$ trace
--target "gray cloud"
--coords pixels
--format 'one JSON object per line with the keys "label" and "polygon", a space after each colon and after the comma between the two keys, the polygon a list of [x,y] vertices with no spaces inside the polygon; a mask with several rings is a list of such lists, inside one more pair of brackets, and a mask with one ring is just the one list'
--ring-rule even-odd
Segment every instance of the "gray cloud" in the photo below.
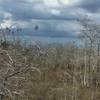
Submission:
{"label": "gray cloud", "polygon": [[[55,6],[53,5],[49,7],[50,6],[44,4],[43,1],[44,0],[0,0],[0,11],[1,9],[0,16],[0,23],[5,23],[5,20],[9,20],[14,23],[15,22],[19,23],[21,27],[22,24],[24,28],[22,35],[23,34],[38,36],[42,36],[55,37],[76,37],[76,34],[75,34],[78,28],[75,30],[72,29],[76,26],[78,25],[73,23],[79,16],[78,17],[77,12],[82,13],[91,13],[92,16],[94,16],[94,12],[95,12],[95,16],[97,16],[100,6],[99,7],[100,1],[100,0],[79,0],[80,2],[72,6]],[[64,26],[63,29],[61,25],[62,30],[57,30],[57,26],[59,26],[59,29],[60,29],[60,24],[65,24],[65,28]],[[37,25],[38,25],[40,29],[36,32],[35,30],[34,32],[34,26]],[[69,24],[64,22],[68,22],[67,21],[72,24],[71,28],[69,28]],[[65,30],[66,28],[66,32]],[[36,21],[33,21],[34,20]]]}
{"label": "gray cloud", "polygon": [[93,12],[98,12],[98,11],[100,8],[100,0],[82,0],[80,4],[79,3],[79,7],[83,7],[81,8],[88,10],[90,12],[95,13]]}
{"label": "gray cloud", "polygon": [[[19,0],[21,1],[15,0],[1,0],[0,7],[5,11],[11,13],[13,17],[11,17],[15,20],[24,20],[39,19],[54,19],[69,20],[74,19],[73,16],[69,15],[69,12],[66,13],[66,12],[68,8],[63,8],[65,9],[61,8],[49,8],[43,5],[43,2],[40,2],[43,0],[38,0],[38,2],[35,1],[37,0],[32,0],[35,2],[30,3],[32,2],[28,2],[28,0]],[[55,15],[51,13],[53,12],[49,12],[53,9],[57,10],[61,13],[59,15]]]}

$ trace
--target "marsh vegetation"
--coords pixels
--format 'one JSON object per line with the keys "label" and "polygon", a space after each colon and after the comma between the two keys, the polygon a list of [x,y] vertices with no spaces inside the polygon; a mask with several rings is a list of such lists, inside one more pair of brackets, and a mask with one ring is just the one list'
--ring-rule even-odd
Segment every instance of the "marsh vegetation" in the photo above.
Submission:
{"label": "marsh vegetation", "polygon": [[[81,31],[81,35],[79,37],[82,41],[83,42],[81,46],[77,46],[77,44],[73,42],[67,43],[64,45],[56,44],[52,44],[44,46],[40,44],[37,43],[29,45],[30,46],[21,45],[20,41],[15,41],[14,36],[14,34],[11,29],[8,28],[0,30],[1,36],[2,34],[0,45],[0,100],[100,100],[100,47],[100,26],[91,20],[87,18],[80,20],[77,21],[80,23],[81,28],[80,33]],[[9,34],[13,33],[13,42],[7,41],[6,35],[8,32]],[[16,31],[20,31],[22,30],[18,30]]]}

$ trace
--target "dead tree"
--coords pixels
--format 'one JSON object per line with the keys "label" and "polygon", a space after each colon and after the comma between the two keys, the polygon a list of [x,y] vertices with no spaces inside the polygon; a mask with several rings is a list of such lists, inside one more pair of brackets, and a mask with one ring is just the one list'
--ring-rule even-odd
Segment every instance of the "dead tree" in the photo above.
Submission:
{"label": "dead tree", "polygon": [[[81,23],[81,37],[84,41],[85,47],[85,63],[84,78],[84,83],[88,84],[91,88],[93,87],[92,91],[96,90],[93,88],[96,88],[92,86],[94,86],[93,83],[94,72],[95,74],[99,65],[99,59],[98,55],[99,57],[99,53],[100,37],[100,25],[96,23],[94,22],[96,21],[94,21],[87,16],[86,17],[80,20],[79,21],[80,25]],[[94,100],[94,97],[92,97],[92,100]],[[93,93],[92,96],[94,93],[93,91]],[[88,60],[87,58],[88,56]],[[89,85],[88,83],[89,81]]]}
{"label": "dead tree", "polygon": [[[14,95],[22,95],[22,93],[20,93],[24,90],[21,90],[21,88],[26,80],[27,80],[26,77],[26,76],[30,74],[31,71],[35,70],[40,73],[40,70],[33,65],[33,64],[29,62],[29,60],[27,56],[19,53],[18,50],[17,51],[16,56],[15,53],[14,54],[13,50],[16,50],[15,48],[11,50],[5,50],[1,48],[0,51],[0,67],[1,65],[0,70],[0,100],[4,100],[5,97],[9,97],[10,99],[14,100]],[[21,59],[21,62],[19,62],[19,59]],[[18,88],[20,87],[20,92]]]}

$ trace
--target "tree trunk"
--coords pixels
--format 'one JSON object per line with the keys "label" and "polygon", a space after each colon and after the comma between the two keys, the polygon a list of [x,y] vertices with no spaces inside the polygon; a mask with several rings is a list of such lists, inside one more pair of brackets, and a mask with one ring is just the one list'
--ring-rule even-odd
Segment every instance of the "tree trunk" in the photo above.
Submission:
{"label": "tree trunk", "polygon": [[1,93],[0,98],[0,100],[3,100],[3,96],[4,97]]}

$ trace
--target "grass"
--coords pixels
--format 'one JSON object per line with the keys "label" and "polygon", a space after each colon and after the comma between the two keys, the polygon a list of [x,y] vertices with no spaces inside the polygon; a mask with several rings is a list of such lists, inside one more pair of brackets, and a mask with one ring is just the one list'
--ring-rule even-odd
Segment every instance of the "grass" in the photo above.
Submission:
{"label": "grass", "polygon": [[[95,73],[90,80],[88,79],[89,84],[88,86],[83,84],[85,66],[84,61],[84,54],[80,53],[85,51],[83,50],[85,49],[77,47],[75,44],[72,44],[60,47],[60,45],[56,46],[47,46],[43,47],[42,45],[33,45],[26,47],[22,46],[19,42],[13,43],[8,42],[7,44],[1,44],[0,47],[0,80],[2,89],[0,91],[2,91],[3,99],[1,100],[100,100],[100,88],[96,83],[96,87],[94,81],[98,81],[100,79],[99,78],[94,80],[95,76]],[[93,94],[95,96],[92,98]]]}

